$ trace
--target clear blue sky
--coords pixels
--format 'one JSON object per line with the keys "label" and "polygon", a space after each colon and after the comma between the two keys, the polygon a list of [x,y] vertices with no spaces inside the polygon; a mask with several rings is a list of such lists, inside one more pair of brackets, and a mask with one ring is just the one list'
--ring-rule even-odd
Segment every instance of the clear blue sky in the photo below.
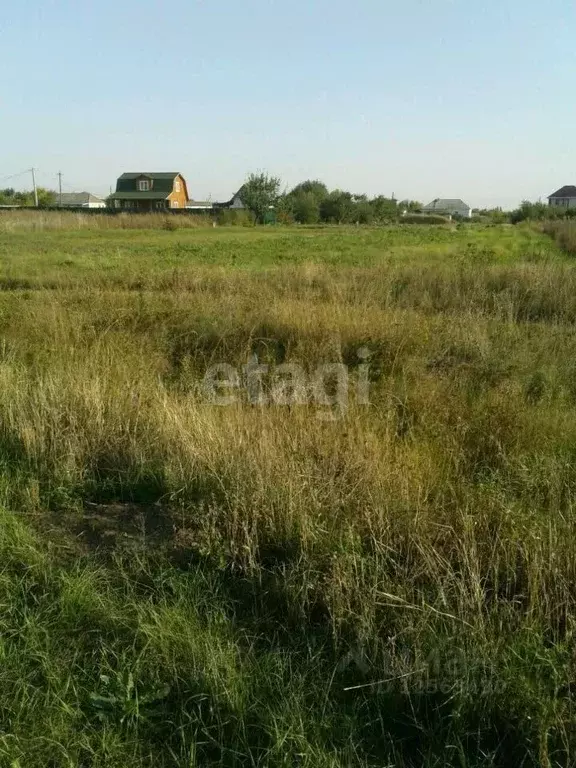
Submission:
{"label": "clear blue sky", "polygon": [[514,206],[522,199],[544,197],[563,184],[576,184],[576,5],[573,0],[405,0],[241,0],[20,0],[4,5],[0,18],[0,47],[3,63],[0,73],[0,186],[30,186],[27,177],[4,183],[3,178],[33,165],[39,168],[38,183],[55,188],[57,170],[62,170],[65,188],[105,193],[123,170],[180,170],[186,177],[192,198],[228,199],[250,171],[263,170],[278,174],[288,186],[309,177],[354,191],[427,201],[436,197],[461,197],[474,206],[493,205]]}

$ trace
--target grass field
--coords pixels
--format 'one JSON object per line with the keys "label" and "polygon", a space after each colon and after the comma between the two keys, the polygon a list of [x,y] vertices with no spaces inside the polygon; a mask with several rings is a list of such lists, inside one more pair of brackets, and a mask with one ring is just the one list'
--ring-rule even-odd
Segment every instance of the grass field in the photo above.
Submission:
{"label": "grass field", "polygon": [[[101,229],[16,226],[0,216],[0,661],[0,765],[13,768],[162,766],[258,767],[567,766],[576,764],[574,631],[576,623],[576,267],[551,238],[528,228],[271,228]],[[279,365],[297,364],[310,375],[321,365],[340,363],[348,372],[347,402],[334,405],[328,381],[325,399],[285,405],[272,402],[268,388]],[[270,368],[264,379],[265,404],[254,404],[241,389],[227,407],[212,404],[200,384],[211,365],[224,363],[239,370],[253,357]],[[356,394],[368,364],[369,402]]]}

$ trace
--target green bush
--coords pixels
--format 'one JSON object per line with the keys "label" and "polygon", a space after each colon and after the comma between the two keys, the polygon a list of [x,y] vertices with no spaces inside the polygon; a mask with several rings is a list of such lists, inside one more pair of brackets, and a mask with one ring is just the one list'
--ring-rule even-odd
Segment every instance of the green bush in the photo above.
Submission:
{"label": "green bush", "polygon": [[510,220],[513,223],[519,223],[523,221],[553,221],[567,219],[571,219],[576,217],[576,208],[569,208],[551,207],[546,204],[541,202],[533,203],[529,201],[523,201],[520,207],[511,213]]}
{"label": "green bush", "polygon": [[254,226],[255,221],[254,216],[250,211],[243,209],[222,209],[217,212],[216,219],[219,226],[242,226],[247,227]]}

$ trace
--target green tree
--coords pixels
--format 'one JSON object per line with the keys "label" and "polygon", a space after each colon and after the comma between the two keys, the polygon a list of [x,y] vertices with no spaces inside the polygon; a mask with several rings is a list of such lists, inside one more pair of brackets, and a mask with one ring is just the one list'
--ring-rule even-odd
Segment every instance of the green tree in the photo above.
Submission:
{"label": "green tree", "polygon": [[420,213],[423,207],[422,203],[412,200],[402,200],[398,205],[399,212],[407,211],[409,213]]}
{"label": "green tree", "polygon": [[256,174],[252,173],[248,177],[240,191],[240,198],[245,206],[252,212],[258,223],[264,223],[267,214],[270,209],[276,206],[280,197],[280,188],[281,182],[278,177],[271,176],[266,173]]}
{"label": "green tree", "polygon": [[287,219],[305,224],[313,224],[318,222],[320,217],[320,204],[327,197],[329,193],[325,184],[318,180],[306,180],[298,184],[282,197],[281,211]]}
{"label": "green tree", "polygon": [[520,207],[511,213],[510,217],[511,223],[518,223],[527,220],[533,220],[540,221],[545,219],[556,218],[562,215],[564,211],[559,212],[542,202],[533,202],[525,200],[521,203]]}
{"label": "green tree", "polygon": [[[7,188],[0,191],[0,204],[7,205],[34,206],[35,203],[33,191],[16,191],[12,188]],[[40,207],[44,207],[54,205],[58,194],[52,190],[48,190],[42,187],[37,187],[38,202]]]}
{"label": "green tree", "polygon": [[293,216],[295,221],[302,224],[313,224],[318,223],[320,216],[320,203],[316,196],[311,192],[301,192],[292,197],[292,203],[291,207]]}
{"label": "green tree", "polygon": [[323,222],[332,223],[348,223],[353,220],[354,206],[353,197],[351,193],[340,190],[334,190],[320,203],[320,217]]}
{"label": "green tree", "polygon": [[353,204],[352,219],[354,221],[361,224],[370,224],[374,219],[374,212],[371,203],[365,196],[361,196],[360,199],[356,199]]}
{"label": "green tree", "polygon": [[[54,191],[46,189],[42,187],[38,187],[37,190],[38,199],[38,203],[40,207],[46,207],[55,205],[57,201],[57,193]],[[33,198],[33,192],[32,194],[32,200]]]}
{"label": "green tree", "polygon": [[319,203],[328,196],[329,192],[328,189],[324,183],[318,180],[306,180],[295,186],[288,194],[288,196],[296,196],[302,194],[311,194]]}
{"label": "green tree", "polygon": [[379,222],[388,221],[396,218],[399,213],[397,201],[395,199],[387,198],[383,196],[377,196],[370,201],[374,220]]}
{"label": "green tree", "polygon": [[473,209],[472,213],[474,219],[485,221],[491,224],[499,224],[508,222],[511,215],[500,207],[493,208]]}
{"label": "green tree", "polygon": [[15,204],[14,202],[15,190],[12,188],[6,188],[0,191],[0,205],[10,205]]}

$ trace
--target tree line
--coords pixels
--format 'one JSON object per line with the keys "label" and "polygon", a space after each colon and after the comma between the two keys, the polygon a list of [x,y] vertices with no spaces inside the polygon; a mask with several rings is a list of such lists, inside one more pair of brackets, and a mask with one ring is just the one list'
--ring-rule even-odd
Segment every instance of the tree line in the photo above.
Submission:
{"label": "tree line", "polygon": [[[0,189],[0,205],[35,206],[34,192],[32,190],[26,191],[17,191],[12,188]],[[41,187],[37,187],[38,205],[44,207],[56,205],[57,201],[57,192]]]}
{"label": "tree line", "polygon": [[552,220],[576,218],[576,208],[571,208],[553,207],[541,202],[531,202],[526,200],[522,202],[519,208],[513,211],[510,215],[510,221],[513,223],[518,223],[529,220],[534,221],[547,221]]}
{"label": "tree line", "polygon": [[[408,214],[420,214],[423,207],[420,202],[412,200],[400,200],[380,195],[371,198],[364,194],[356,194],[340,189],[329,190],[325,183],[319,180],[306,180],[283,192],[281,178],[264,173],[251,173],[238,194],[258,224],[272,220],[287,224],[293,223],[304,224],[363,224],[392,222]],[[553,208],[542,202],[531,202],[526,200],[514,211],[504,211],[500,208],[475,210],[473,219],[495,223],[519,223],[523,221],[540,221],[576,218],[576,208]],[[35,206],[33,190],[18,191],[12,188],[0,189],[0,205]],[[37,192],[39,207],[57,206],[58,195],[56,191],[38,187]]]}
{"label": "tree line", "polygon": [[325,184],[318,180],[303,181],[288,191],[282,192],[280,178],[263,173],[249,175],[241,189],[239,195],[243,203],[252,213],[259,223],[266,221],[269,210],[274,209],[276,219],[283,223],[313,224],[322,223],[334,223],[338,224],[383,222],[395,220],[402,212],[418,212],[422,210],[422,203],[410,200],[400,201],[380,195],[370,199],[366,194],[355,194],[341,189],[329,190]]}
{"label": "tree line", "polygon": [[[318,180],[310,180],[299,183],[289,191],[281,193],[281,180],[277,177],[261,173],[250,175],[240,191],[240,198],[259,223],[265,222],[269,209],[275,208],[277,220],[284,223],[314,224],[319,223],[356,223],[363,224],[392,222],[408,214],[420,214],[423,207],[418,201],[408,200],[399,201],[383,196],[369,197],[364,194],[355,194],[339,189],[330,191],[324,183]],[[553,208],[542,202],[523,201],[519,207],[512,211],[505,211],[501,208],[481,209],[474,210],[472,220],[491,223],[519,223],[523,221],[540,221],[553,219],[576,218],[576,208]]]}

